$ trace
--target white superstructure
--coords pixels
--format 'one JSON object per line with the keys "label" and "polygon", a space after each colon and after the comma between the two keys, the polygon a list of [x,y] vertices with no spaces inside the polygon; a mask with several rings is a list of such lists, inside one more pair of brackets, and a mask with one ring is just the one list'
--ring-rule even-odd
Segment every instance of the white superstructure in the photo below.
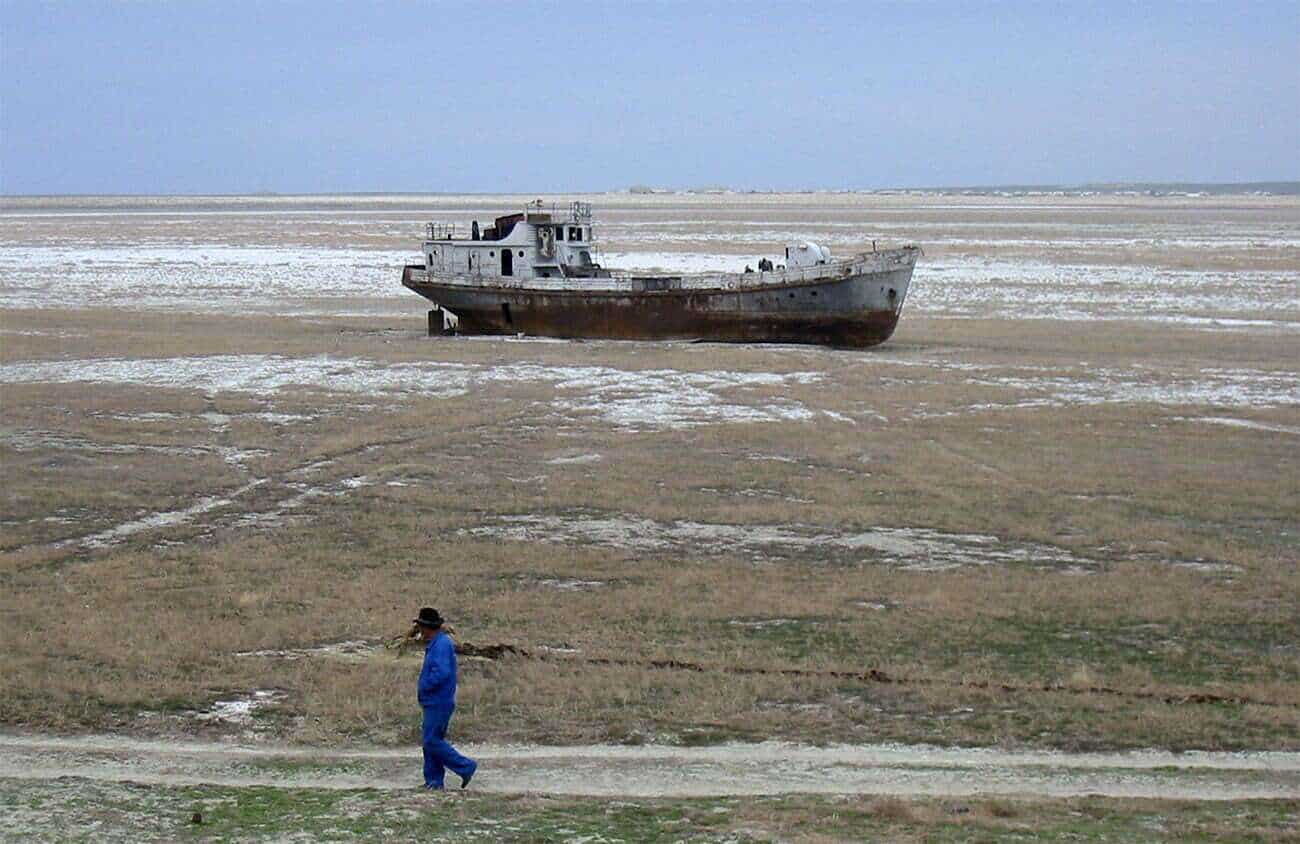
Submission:
{"label": "white superstructure", "polygon": [[433,275],[482,275],[512,278],[553,278],[598,277],[606,275],[595,261],[591,204],[573,201],[565,212],[545,208],[540,199],[527,205],[523,212],[495,218],[492,225],[481,229],[475,220],[466,236],[457,236],[454,225],[428,223],[423,249],[426,269]]}

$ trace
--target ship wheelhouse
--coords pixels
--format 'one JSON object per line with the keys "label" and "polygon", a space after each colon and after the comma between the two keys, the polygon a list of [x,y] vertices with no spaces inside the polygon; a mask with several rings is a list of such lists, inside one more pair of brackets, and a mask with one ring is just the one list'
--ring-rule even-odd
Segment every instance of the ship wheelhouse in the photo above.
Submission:
{"label": "ship wheelhouse", "polygon": [[473,222],[467,235],[459,236],[454,224],[428,223],[423,247],[426,269],[432,275],[499,276],[505,278],[602,278],[610,276],[593,257],[594,241],[590,203],[574,202],[564,211],[545,207],[540,199],[527,205],[523,212],[497,217],[490,226],[480,229],[478,222]]}

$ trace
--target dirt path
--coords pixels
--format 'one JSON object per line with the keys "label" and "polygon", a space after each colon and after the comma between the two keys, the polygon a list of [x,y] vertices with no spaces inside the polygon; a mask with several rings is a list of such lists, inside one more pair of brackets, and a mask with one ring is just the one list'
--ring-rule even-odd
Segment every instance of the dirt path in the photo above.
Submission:
{"label": "dirt path", "polygon": [[[1300,799],[1300,752],[1063,754],[893,745],[816,747],[769,742],[755,745],[733,744],[702,748],[597,746],[552,747],[480,745],[461,748],[482,763],[474,788],[491,793],[543,793],[574,796],[689,797],[793,793],[964,796],[983,795],[1064,797],[1081,795],[1198,800]],[[68,776],[104,781],[176,785],[200,784],[338,789],[407,789],[419,784],[419,749],[322,749],[184,741],[153,741],[112,736],[56,737],[0,734],[0,779],[45,780]]]}

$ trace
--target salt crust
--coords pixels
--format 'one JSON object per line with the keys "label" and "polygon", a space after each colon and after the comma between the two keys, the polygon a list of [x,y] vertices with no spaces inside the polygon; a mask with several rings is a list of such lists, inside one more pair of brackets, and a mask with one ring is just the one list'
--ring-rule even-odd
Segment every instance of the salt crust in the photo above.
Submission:
{"label": "salt crust", "polygon": [[913,570],[943,570],[961,566],[1019,563],[1088,568],[1097,563],[1080,558],[1063,549],[1035,543],[1005,543],[990,535],[956,534],[921,528],[879,528],[862,532],[828,532],[820,528],[774,525],[711,524],[688,521],[661,522],[630,515],[536,515],[500,516],[487,525],[462,531],[467,535],[525,542],[586,543],[650,552],[684,549],[712,554],[735,553],[777,557],[819,548],[850,555],[859,552],[865,557]]}
{"label": "salt crust", "polygon": [[560,367],[526,364],[488,366],[428,361],[397,363],[324,356],[298,359],[269,355],[221,355],[208,357],[149,359],[118,359],[23,362],[0,365],[0,383],[122,383],[164,388],[201,390],[206,393],[229,391],[269,395],[283,389],[301,388],[370,395],[396,392],[441,397],[459,396],[482,384],[539,382],[555,384],[557,394],[552,403],[556,410],[582,416],[591,415],[622,428],[679,428],[714,422],[800,421],[813,418],[814,412],[793,399],[770,399],[756,406],[723,400],[723,391],[755,387],[780,387],[818,382],[821,376],[810,372],[787,373],[715,371],[623,370],[606,367]]}

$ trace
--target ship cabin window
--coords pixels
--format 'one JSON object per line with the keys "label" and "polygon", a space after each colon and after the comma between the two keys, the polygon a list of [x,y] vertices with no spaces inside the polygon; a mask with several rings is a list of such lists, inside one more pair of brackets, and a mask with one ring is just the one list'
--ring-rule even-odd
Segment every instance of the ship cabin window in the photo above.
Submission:
{"label": "ship cabin window", "polygon": [[580,241],[582,238],[582,231],[581,227],[569,227],[569,241]]}
{"label": "ship cabin window", "polygon": [[565,231],[563,226],[556,226],[555,229],[555,237],[557,241],[564,241],[564,231]]}

